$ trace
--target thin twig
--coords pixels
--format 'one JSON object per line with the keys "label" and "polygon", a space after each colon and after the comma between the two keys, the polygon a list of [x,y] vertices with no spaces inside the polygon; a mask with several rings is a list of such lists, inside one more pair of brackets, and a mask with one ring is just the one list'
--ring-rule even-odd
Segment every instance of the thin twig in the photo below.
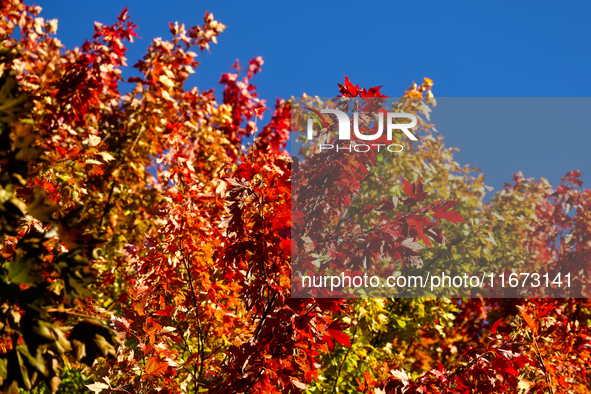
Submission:
{"label": "thin twig", "polygon": [[247,390],[245,394],[248,394],[250,391],[252,387],[258,379],[261,374],[263,373],[264,369],[262,366],[259,372],[255,378],[252,381]]}
{"label": "thin twig", "polygon": [[274,291],[273,295],[264,312],[260,319],[252,339],[250,340],[252,341],[256,341],[262,330],[262,326],[264,322],[268,316],[279,293],[275,292]]}
{"label": "thin twig", "polygon": [[353,346],[355,340],[355,336],[359,325],[359,313],[356,319],[357,323],[354,330],[352,334],[351,345],[347,350],[340,364],[335,376],[335,381],[333,387],[332,393],[336,392],[338,382],[340,378],[340,374],[343,366]]}
{"label": "thin twig", "polygon": [[[203,348],[204,346],[202,337],[201,326],[201,322],[199,318],[198,311],[198,304],[196,294],[193,283],[193,279],[192,277],[188,259],[185,253],[183,242],[183,235],[182,237],[185,222],[185,218],[182,219],[181,225],[179,241],[180,249],[184,266],[187,272],[188,277],[190,286],[191,293],[193,298],[193,303],[197,320],[199,326],[198,339],[198,351],[200,355],[200,366],[198,375],[197,373],[197,366],[195,366],[193,374],[195,392],[197,392],[197,376],[201,378],[203,367]],[[193,353],[190,354],[194,357]]]}
{"label": "thin twig", "polygon": [[542,356],[536,339],[532,332],[531,334],[532,340],[535,346],[536,351],[536,355],[538,358],[542,366],[543,371],[545,376],[545,379],[548,384],[549,393],[554,394],[554,392],[551,380],[546,368],[544,360]]}

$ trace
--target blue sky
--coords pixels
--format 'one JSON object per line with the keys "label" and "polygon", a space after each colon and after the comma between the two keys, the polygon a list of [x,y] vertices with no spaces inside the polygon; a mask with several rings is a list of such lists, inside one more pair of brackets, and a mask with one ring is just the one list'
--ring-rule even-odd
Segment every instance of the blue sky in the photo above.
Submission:
{"label": "blue sky", "polygon": [[[348,75],[352,82],[363,87],[383,85],[382,93],[397,97],[414,81],[420,82],[426,76],[435,81],[433,90],[436,97],[591,97],[591,1],[554,2],[406,1],[359,2],[203,1],[173,0],[164,2],[107,0],[95,3],[60,0],[39,0],[36,4],[43,6],[42,17],[59,19],[58,36],[68,48],[80,45],[93,34],[93,22],[113,23],[119,13],[126,5],[142,39],[131,44],[128,59],[130,65],[140,58],[151,40],[156,37],[169,38],[168,21],[189,25],[200,24],[206,9],[228,27],[208,53],[200,55],[201,66],[189,82],[201,89],[216,87],[221,73],[227,71],[238,57],[245,65],[249,59],[261,55],[264,59],[263,72],[254,79],[261,97],[272,104],[276,97],[288,98],[306,93],[310,95],[331,96],[338,94],[336,83]],[[581,127],[567,127],[563,130],[544,129],[539,133],[531,129],[510,131],[519,138],[507,138],[506,133],[491,139],[491,132],[439,125],[448,145],[461,148],[456,157],[462,164],[469,163],[482,169],[489,184],[497,190],[519,170],[532,177],[545,176],[555,185],[566,171],[573,169],[589,172],[591,162],[586,151],[591,145],[590,127],[581,122]],[[578,115],[590,101],[583,100],[577,107]],[[591,177],[589,173],[583,178],[591,188]],[[129,69],[123,76],[134,75]]]}

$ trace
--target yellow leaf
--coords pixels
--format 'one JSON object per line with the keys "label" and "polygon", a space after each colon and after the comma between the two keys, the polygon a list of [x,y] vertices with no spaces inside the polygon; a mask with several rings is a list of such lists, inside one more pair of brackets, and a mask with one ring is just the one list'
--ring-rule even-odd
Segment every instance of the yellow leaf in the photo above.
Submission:
{"label": "yellow leaf", "polygon": [[169,87],[173,87],[174,86],[174,82],[168,77],[166,75],[162,75],[159,77],[159,81],[165,85]]}
{"label": "yellow leaf", "polygon": [[524,380],[520,380],[517,386],[518,390],[519,388],[518,394],[527,394],[534,383]]}
{"label": "yellow leaf", "polygon": [[99,153],[102,157],[103,160],[108,163],[109,162],[115,159],[112,155],[106,152],[99,152]]}

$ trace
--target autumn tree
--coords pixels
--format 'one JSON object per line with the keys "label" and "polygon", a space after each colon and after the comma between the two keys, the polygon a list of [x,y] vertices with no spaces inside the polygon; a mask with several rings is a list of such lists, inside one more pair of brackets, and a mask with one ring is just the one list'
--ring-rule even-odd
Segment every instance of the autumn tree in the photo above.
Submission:
{"label": "autumn tree", "polygon": [[[335,352],[324,357],[323,375],[314,383],[317,392],[350,392],[356,390],[367,392],[515,392],[516,387],[522,392],[587,392],[588,354],[585,346],[587,335],[588,303],[586,299],[525,299],[521,298],[423,299],[404,298],[392,299],[360,298],[354,301],[348,321],[352,347],[337,347]],[[438,191],[425,197],[425,203],[433,203],[438,197],[459,202],[454,207],[466,221],[459,225],[449,222],[439,223],[447,241],[422,250],[423,265],[429,267],[485,267],[509,274],[508,268],[527,267],[549,272],[566,266],[581,274],[580,285],[573,285],[576,294],[586,294],[586,274],[588,258],[588,208],[589,190],[583,189],[578,170],[566,174],[561,185],[554,190],[546,180],[527,179],[520,173],[487,203],[483,202],[487,189],[482,174],[471,175],[475,170],[467,166],[463,167],[453,160],[453,150],[444,146],[443,137],[434,131],[428,120],[429,107],[423,112],[422,139],[406,147],[411,154],[397,156],[396,163],[375,161],[380,170],[363,177],[364,183],[357,191],[349,211],[381,208],[376,202],[394,186],[404,201],[407,185],[403,179],[422,181],[426,192]],[[422,103],[436,104],[431,92],[432,81],[427,78],[422,85],[409,87],[402,101],[420,99]],[[361,96],[366,92],[346,81],[339,91],[346,96]],[[400,179],[393,183],[384,183],[382,179]]]}
{"label": "autumn tree", "polygon": [[[314,193],[313,178],[305,178],[306,163],[294,163],[285,148],[289,138],[297,138],[291,124],[295,101],[278,100],[272,109],[258,96],[252,80],[264,64],[260,56],[221,75],[223,98],[218,104],[213,91],[188,87],[189,78],[198,66],[198,52],[206,49],[226,27],[207,12],[200,27],[170,24],[171,40],[154,39],[143,58],[134,64],[139,76],[122,79],[127,43],[137,35],[125,9],[112,26],[96,23],[94,36],[79,48],[67,51],[56,37],[57,23],[39,17],[40,9],[12,0],[2,4],[0,63],[0,223],[1,227],[0,324],[0,384],[4,392],[15,393],[20,389],[53,392],[187,392],[238,393],[361,392],[588,392],[589,305],[586,299],[402,298],[292,298],[292,258],[299,249],[295,239],[309,225],[298,216],[307,193]],[[487,188],[483,176],[459,165],[425,116],[435,104],[430,79],[412,85],[398,104],[421,119],[422,136],[394,166],[367,166],[381,161],[370,154],[360,161],[342,156],[329,166],[319,160],[324,178],[337,177],[344,167],[363,175],[334,195],[333,216],[318,218],[329,222],[348,209],[379,213],[386,208],[395,216],[400,235],[391,241],[392,259],[435,266],[453,262],[469,265],[528,263],[537,266],[585,268],[580,262],[589,260],[591,192],[582,188],[579,172],[570,172],[555,190],[546,180],[534,181],[519,174],[487,204],[483,202]],[[344,97],[383,97],[378,86],[363,90],[346,79],[337,92]],[[393,192],[400,201],[395,207],[380,198]],[[376,175],[395,180],[392,191]],[[264,126],[259,125],[267,112],[271,120]],[[359,245],[344,250],[361,253]]]}

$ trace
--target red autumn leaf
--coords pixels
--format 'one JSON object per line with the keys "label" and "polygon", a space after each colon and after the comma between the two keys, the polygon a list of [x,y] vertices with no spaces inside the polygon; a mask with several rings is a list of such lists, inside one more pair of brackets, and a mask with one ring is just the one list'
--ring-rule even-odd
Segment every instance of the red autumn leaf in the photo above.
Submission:
{"label": "red autumn leaf", "polygon": [[415,183],[411,183],[404,178],[402,178],[403,186],[403,192],[409,197],[406,197],[401,201],[412,206],[419,202],[424,201],[429,194],[423,190],[423,186],[421,181],[419,178]]}
{"label": "red autumn leaf", "polygon": [[369,205],[365,207],[359,212],[359,214],[360,216],[365,214],[371,211],[375,208],[379,206],[377,205]]}
{"label": "red autumn leaf", "polygon": [[465,222],[464,218],[461,216],[459,212],[455,211],[444,211],[440,209],[441,210],[436,210],[433,214],[434,219],[435,218],[439,218],[447,220],[452,222],[453,223],[460,223]]}
{"label": "red autumn leaf", "polygon": [[330,324],[330,325],[327,329],[327,334],[333,338],[340,344],[344,346],[351,347],[350,337],[346,334],[342,332],[340,328],[340,324],[336,322],[334,322]]}
{"label": "red autumn leaf", "polygon": [[496,331],[499,326],[502,322],[502,319],[498,319],[493,325],[491,329],[491,332],[494,336],[496,333]]}

